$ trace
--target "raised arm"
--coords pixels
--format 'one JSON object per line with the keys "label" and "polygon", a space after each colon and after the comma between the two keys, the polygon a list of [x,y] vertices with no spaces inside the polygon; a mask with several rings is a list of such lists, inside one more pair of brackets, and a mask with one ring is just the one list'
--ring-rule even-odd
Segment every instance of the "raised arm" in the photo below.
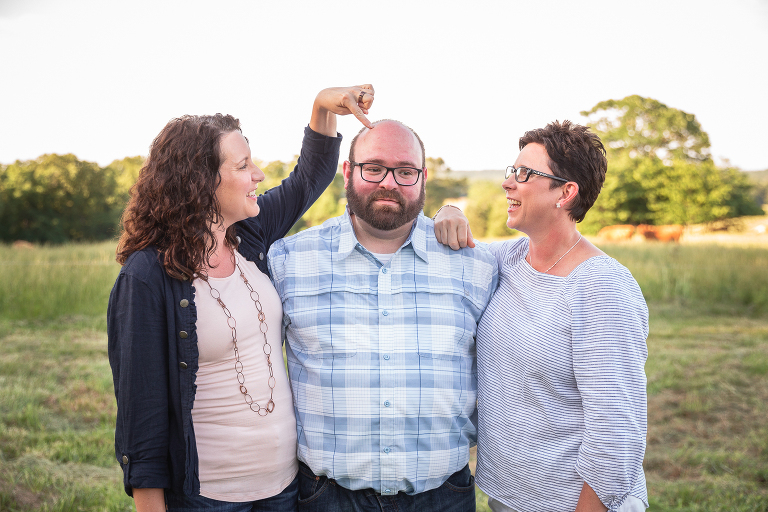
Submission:
{"label": "raised arm", "polygon": [[258,197],[260,215],[238,223],[238,235],[255,246],[263,245],[265,250],[277,239],[282,238],[316,200],[333,180],[337,169],[341,137],[336,130],[336,116],[353,114],[366,126],[371,124],[365,116],[374,101],[374,90],[371,85],[327,88],[319,92],[314,101],[309,127],[305,127],[305,134],[299,159],[292,173],[277,186]]}

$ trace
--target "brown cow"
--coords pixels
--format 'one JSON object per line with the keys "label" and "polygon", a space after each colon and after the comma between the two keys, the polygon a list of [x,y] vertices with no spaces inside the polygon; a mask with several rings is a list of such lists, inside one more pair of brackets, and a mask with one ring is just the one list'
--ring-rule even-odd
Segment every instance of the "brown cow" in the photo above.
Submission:
{"label": "brown cow", "polygon": [[683,232],[683,225],[663,225],[659,226],[645,225],[639,225],[637,228],[637,233],[643,235],[646,240],[655,240],[665,242],[679,242]]}
{"label": "brown cow", "polygon": [[21,240],[17,240],[13,242],[12,247],[15,249],[34,249],[34,245],[31,243],[27,241]]}
{"label": "brown cow", "polygon": [[635,227],[631,225],[613,225],[604,227],[598,232],[597,236],[602,239],[608,241],[621,241],[630,240],[635,231]]}

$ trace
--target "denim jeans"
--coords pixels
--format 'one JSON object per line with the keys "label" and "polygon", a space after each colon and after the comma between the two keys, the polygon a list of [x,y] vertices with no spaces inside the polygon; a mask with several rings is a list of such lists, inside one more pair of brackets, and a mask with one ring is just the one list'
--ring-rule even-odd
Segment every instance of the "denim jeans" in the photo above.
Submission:
{"label": "denim jeans", "polygon": [[353,491],[340,486],[335,481],[323,476],[316,476],[309,467],[299,462],[299,491],[298,512],[475,512],[475,484],[468,465],[462,470],[450,476],[446,482],[438,488],[414,495],[408,495],[402,492],[391,496],[378,494],[371,489]]}
{"label": "denim jeans", "polygon": [[282,492],[274,496],[260,500],[240,503],[219,501],[199,496],[192,497],[166,492],[167,512],[192,512],[199,511],[222,512],[296,512],[298,492],[298,475]]}

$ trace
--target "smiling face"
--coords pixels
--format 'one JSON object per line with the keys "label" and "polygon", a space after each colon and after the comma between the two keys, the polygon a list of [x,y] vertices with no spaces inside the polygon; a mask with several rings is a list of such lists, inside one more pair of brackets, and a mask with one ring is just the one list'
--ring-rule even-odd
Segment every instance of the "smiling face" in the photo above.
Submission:
{"label": "smiling face", "polygon": [[[391,231],[413,221],[424,208],[426,171],[422,172],[421,180],[412,186],[399,186],[390,171],[381,183],[365,182],[360,175],[360,166],[351,167],[348,161],[344,163],[344,178],[350,212],[374,228],[383,231]],[[359,136],[355,148],[355,158],[356,162],[377,163],[389,167],[400,166],[422,168],[422,153],[420,145],[411,131],[398,123],[390,121],[377,123],[373,130],[368,130]]]}
{"label": "smiling face", "polygon": [[264,180],[265,175],[253,162],[249,146],[243,135],[238,131],[233,131],[221,137],[220,147],[222,163],[219,170],[221,180],[215,192],[216,198],[220,205],[222,218],[222,225],[224,229],[241,220],[258,215],[257,191],[258,183]]}
{"label": "smiling face", "polygon": [[[551,179],[533,174],[526,183],[517,183],[513,174],[501,184],[505,191],[508,204],[508,215],[507,226],[528,234],[539,227],[549,225],[556,214],[555,204],[562,195],[562,187],[550,188]],[[543,145],[536,143],[532,143],[524,146],[514,164],[515,167],[523,166],[549,174],[554,174],[548,165],[549,157]]]}

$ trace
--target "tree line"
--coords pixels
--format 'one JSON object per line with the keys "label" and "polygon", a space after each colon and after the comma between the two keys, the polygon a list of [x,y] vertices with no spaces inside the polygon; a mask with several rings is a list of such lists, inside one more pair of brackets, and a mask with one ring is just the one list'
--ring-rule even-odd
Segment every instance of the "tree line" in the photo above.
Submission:
{"label": "tree line", "polygon": [[[603,226],[617,224],[695,224],[722,221],[740,216],[764,214],[761,207],[768,199],[768,182],[755,182],[737,168],[717,166],[711,158],[709,138],[693,114],[669,107],[656,100],[635,95],[618,100],[604,101],[581,113],[606,146],[609,164],[606,180],[598,200],[581,225],[581,232],[593,235]],[[71,241],[97,241],[116,237],[119,232],[119,220],[144,161],[142,157],[130,157],[115,161],[104,168],[71,155],[46,154],[36,159],[0,166],[0,241],[26,240],[31,242],[60,243]],[[457,178],[442,158],[427,158],[428,175],[425,214],[431,217],[447,200],[466,197],[466,213],[476,237],[499,237],[513,233],[506,226],[506,201],[500,187],[503,171],[497,181]],[[294,227],[293,232],[318,224],[343,212],[346,203],[342,176],[338,173],[332,184]],[[268,178],[259,188],[264,191],[279,184],[295,166],[296,158],[289,162],[276,161],[260,165]],[[517,140],[509,144],[517,149]]]}

